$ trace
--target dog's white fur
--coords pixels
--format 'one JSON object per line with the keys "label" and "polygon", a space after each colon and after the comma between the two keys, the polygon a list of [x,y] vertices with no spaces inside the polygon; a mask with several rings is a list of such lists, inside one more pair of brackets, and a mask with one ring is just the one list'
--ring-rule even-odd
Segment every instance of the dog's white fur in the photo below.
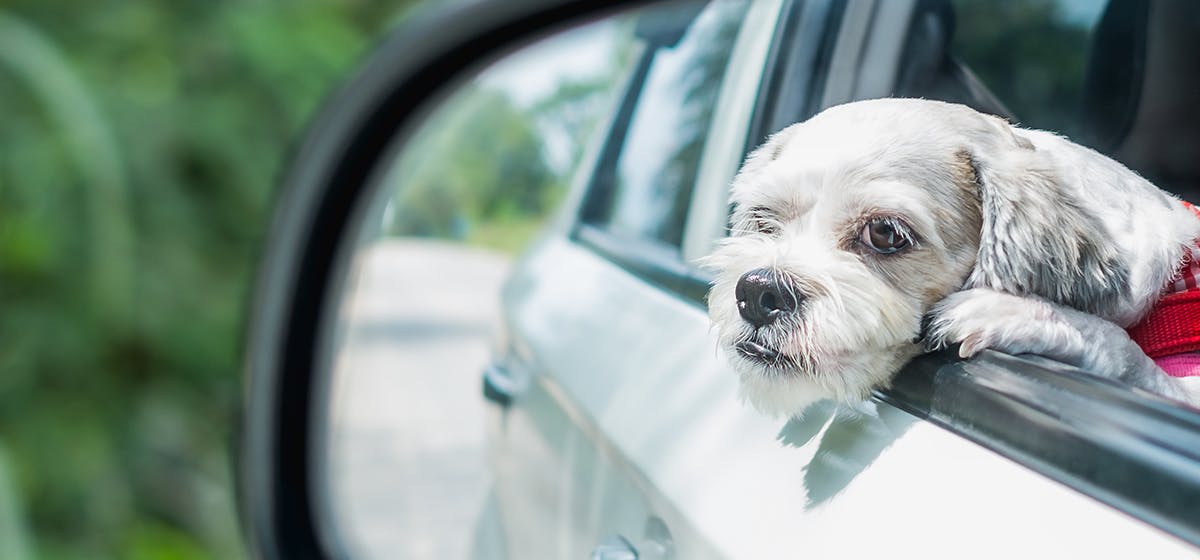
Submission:
{"label": "dog's white fur", "polygon": [[[1040,353],[1167,395],[1182,396],[1177,386],[1132,344],[1123,329],[1144,317],[1176,270],[1185,247],[1200,236],[1200,221],[1173,198],[1115,161],[1049,132],[1016,128],[1001,120],[959,105],[912,99],[882,99],[837,106],[777,133],[750,155],[732,184],[733,232],[706,261],[719,273],[709,295],[709,309],[722,346],[740,376],[744,396],[759,409],[772,414],[794,414],[819,398],[854,401],[885,385],[904,363],[931,344],[961,343],[964,357],[988,347],[1011,353]],[[763,267],[780,273],[787,290],[803,299],[798,309],[772,324],[756,328],[739,315],[734,287],[745,272]],[[877,254],[858,240],[865,223],[880,218],[899,221],[912,241],[907,249],[891,255]],[[741,353],[736,346],[748,340],[779,352],[781,358],[770,363]],[[928,334],[921,331],[927,313],[932,320]]]}

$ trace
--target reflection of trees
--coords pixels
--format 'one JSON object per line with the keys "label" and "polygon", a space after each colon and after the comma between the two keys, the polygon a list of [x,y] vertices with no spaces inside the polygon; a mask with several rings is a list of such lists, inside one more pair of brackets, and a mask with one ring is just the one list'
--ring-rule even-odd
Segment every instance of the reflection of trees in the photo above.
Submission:
{"label": "reflection of trees", "polygon": [[677,132],[680,141],[661,171],[661,179],[655,182],[656,198],[669,198],[668,215],[660,222],[664,229],[659,232],[659,238],[673,244],[682,243],[682,229],[699,169],[699,163],[716,106],[716,100],[741,18],[736,16],[747,8],[744,4],[727,2],[712,5],[718,11],[711,27],[694,29],[700,35],[684,39],[696,44],[695,56],[683,65],[686,70],[679,82],[684,91]]}
{"label": "reflection of trees", "polygon": [[610,30],[617,39],[608,54],[606,62],[600,68],[589,68],[593,73],[587,76],[567,76],[559,81],[554,92],[539,100],[529,108],[529,112],[546,137],[548,142],[561,141],[567,150],[562,161],[551,161],[557,169],[565,173],[573,172],[581,160],[584,147],[602,118],[607,116],[615,89],[638,55],[637,44],[628,40],[634,29],[630,20],[616,25]]}
{"label": "reflection of trees", "polygon": [[387,229],[390,234],[451,238],[507,250],[518,249],[564,194],[566,182],[581,158],[584,142],[604,114],[620,69],[632,57],[631,43],[617,45],[609,67],[597,68],[591,76],[563,78],[552,92],[527,107],[519,106],[506,92],[477,85],[460,91],[423,125],[418,137],[405,150],[390,179],[397,191]]}
{"label": "reflection of trees", "polygon": [[603,112],[607,99],[606,93],[616,77],[610,72],[589,78],[567,80],[560,83],[554,93],[539,101],[530,109],[542,129],[548,129],[550,134],[558,134],[568,145],[569,151],[564,169],[573,169],[580,161],[586,139],[594,128]]}
{"label": "reflection of trees", "polygon": [[1066,21],[1059,12],[1058,4],[1052,0],[1012,0],[1001,2],[981,2],[970,0],[954,0],[957,22],[952,48],[980,78],[1026,125],[1069,133],[1082,86],[1086,60],[1088,36],[1086,28]]}
{"label": "reflection of trees", "polygon": [[400,161],[395,181],[399,190],[391,234],[464,238],[471,226],[484,221],[528,218],[542,215],[553,202],[560,184],[545,160],[543,144],[530,116],[516,107],[505,93],[485,89],[467,89],[431,119]]}

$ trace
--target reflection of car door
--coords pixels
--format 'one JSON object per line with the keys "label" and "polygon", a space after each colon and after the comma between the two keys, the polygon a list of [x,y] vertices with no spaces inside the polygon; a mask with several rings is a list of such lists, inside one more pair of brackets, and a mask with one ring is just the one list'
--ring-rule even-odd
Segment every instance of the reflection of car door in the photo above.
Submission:
{"label": "reflection of car door", "polygon": [[687,218],[700,175],[715,170],[708,153],[723,152],[722,183],[729,180],[742,154],[755,93],[780,3],[717,2],[680,17],[679,11],[655,13],[639,19],[636,34],[644,46],[577,210],[577,218],[561,238],[552,236],[530,252],[509,283],[505,303],[510,340],[507,379],[522,376],[523,391],[503,420],[503,445],[499,457],[497,495],[512,554],[517,557],[582,557],[603,542],[610,547],[635,546],[641,558],[653,558],[673,546],[679,557],[696,558],[718,556],[691,527],[687,512],[678,511],[653,488],[661,482],[646,477],[645,456],[636,452],[652,441],[670,437],[673,427],[658,425],[654,409],[637,403],[657,391],[670,392],[672,376],[686,383],[687,362],[710,346],[703,311],[694,301],[707,288],[682,257],[689,229]]}

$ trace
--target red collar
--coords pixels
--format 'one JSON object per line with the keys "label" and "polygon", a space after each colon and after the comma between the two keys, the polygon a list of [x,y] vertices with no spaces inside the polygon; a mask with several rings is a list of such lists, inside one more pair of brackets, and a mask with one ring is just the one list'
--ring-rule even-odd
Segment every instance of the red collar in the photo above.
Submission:
{"label": "red collar", "polygon": [[1150,357],[1154,359],[1187,352],[1200,351],[1200,289],[1166,295],[1157,302],[1149,315],[1136,325],[1128,329],[1128,333],[1135,343]]}
{"label": "red collar", "polygon": [[[1200,241],[1184,255],[1179,271],[1164,291],[1164,295],[1141,322],[1128,329],[1130,337],[1152,360],[1183,353],[1200,351]],[[1184,201],[1186,207],[1200,218],[1200,209]],[[1200,375],[1199,370],[1193,375]]]}

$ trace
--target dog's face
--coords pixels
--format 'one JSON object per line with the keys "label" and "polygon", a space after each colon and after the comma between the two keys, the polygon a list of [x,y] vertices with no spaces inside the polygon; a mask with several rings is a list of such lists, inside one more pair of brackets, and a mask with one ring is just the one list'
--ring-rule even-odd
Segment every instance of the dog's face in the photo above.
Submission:
{"label": "dog's face", "polygon": [[974,164],[962,138],[963,134],[989,134],[1003,123],[968,110],[955,110],[931,120],[926,107],[893,107],[894,99],[838,106],[775,135],[749,158],[733,183],[731,235],[706,262],[719,272],[708,298],[710,316],[719,332],[720,344],[742,378],[743,395],[759,409],[772,414],[790,414],[820,398],[857,399],[883,384],[906,361],[919,352],[923,316],[932,305],[961,287],[976,261],[981,225],[980,194]]}
{"label": "dog's face", "polygon": [[732,233],[706,261],[719,272],[707,302],[722,347],[742,379],[743,395],[763,412],[793,414],[821,397],[853,401],[886,384],[902,364],[921,350],[922,318],[941,299],[962,288],[983,288],[1068,306],[1124,327],[1133,324],[1149,309],[1198,235],[1195,218],[1174,199],[1111,159],[1047,132],[1014,128],[1004,121],[959,105],[916,99],[881,99],[838,106],[778,133],[749,157],[732,184]]}

